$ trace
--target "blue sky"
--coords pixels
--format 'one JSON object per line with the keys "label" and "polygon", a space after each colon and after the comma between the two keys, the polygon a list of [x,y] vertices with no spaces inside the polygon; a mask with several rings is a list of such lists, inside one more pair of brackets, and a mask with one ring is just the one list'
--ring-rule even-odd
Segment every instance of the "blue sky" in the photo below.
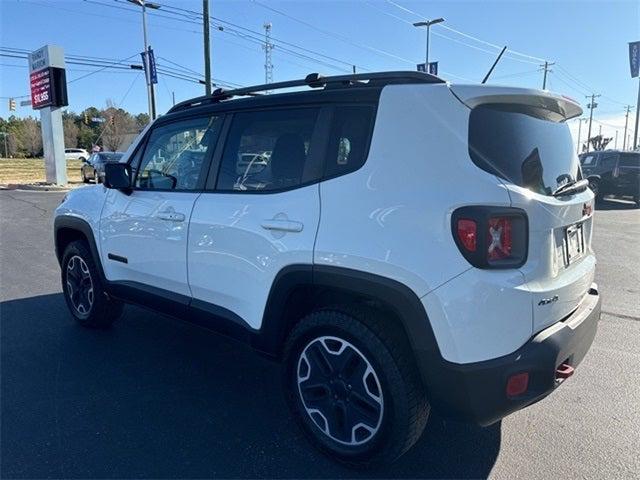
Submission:
{"label": "blue sky", "polygon": [[[493,45],[505,45],[522,55],[507,53],[492,75],[492,82],[518,86],[541,87],[540,58],[556,62],[548,79],[548,88],[569,95],[585,105],[584,94],[601,93],[595,117],[618,128],[625,103],[635,106],[638,84],[629,74],[627,42],[640,39],[640,2],[586,1],[459,1],[437,2],[397,0],[325,1],[211,0],[212,16],[261,33],[264,21],[272,22],[274,77],[275,81],[301,77],[310,72],[337,73],[353,64],[370,70],[413,69],[424,57],[425,32],[409,24],[422,18],[445,17],[446,23],[432,28],[431,59],[440,61],[441,76],[454,82],[480,81],[499,51]],[[61,45],[67,54],[122,59],[132,56],[137,64],[143,40],[139,9],[123,0],[0,0],[0,45],[32,50],[48,43]],[[161,65],[177,68],[170,61],[197,72],[202,72],[202,31],[194,17],[176,17],[170,7],[201,11],[201,0],[156,0],[165,7],[148,16],[150,42]],[[88,106],[104,107],[108,98],[131,112],[143,112],[147,109],[143,78],[138,72],[105,70],[69,84],[70,110],[79,111]],[[233,32],[234,27],[227,23],[224,31],[212,30],[213,77],[243,85],[264,82],[264,54],[259,44]],[[9,115],[6,97],[28,94],[26,60],[0,57],[0,117]],[[171,106],[171,92],[175,92],[176,101],[203,94],[203,86],[161,75],[157,86],[158,112],[163,113]],[[74,80],[98,68],[68,65],[67,79]],[[27,107],[17,108],[21,116],[35,113]],[[282,42],[301,46],[314,53],[302,52]],[[318,63],[319,53],[328,56],[323,60],[331,65]],[[291,49],[311,58],[292,55]]]}

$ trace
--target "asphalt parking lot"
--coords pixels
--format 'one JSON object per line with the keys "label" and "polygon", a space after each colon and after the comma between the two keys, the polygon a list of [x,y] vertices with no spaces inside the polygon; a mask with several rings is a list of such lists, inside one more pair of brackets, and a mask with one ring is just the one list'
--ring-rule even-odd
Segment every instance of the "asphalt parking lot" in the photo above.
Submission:
{"label": "asphalt parking lot", "polygon": [[152,478],[347,478],[608,478],[638,478],[640,474],[640,385],[638,378],[640,352],[640,210],[622,201],[606,201],[596,212],[595,248],[598,256],[597,280],[603,297],[603,315],[593,347],[573,378],[544,401],[510,416],[487,429],[432,418],[427,432],[416,446],[394,465],[381,469],[362,471],[344,469],[313,450],[292,422],[279,389],[279,367],[232,341],[137,307],[127,307],[123,319],[107,332],[78,328],[68,314],[62,297],[52,238],[52,212],[62,198],[62,193],[0,191],[1,461],[1,478]]}

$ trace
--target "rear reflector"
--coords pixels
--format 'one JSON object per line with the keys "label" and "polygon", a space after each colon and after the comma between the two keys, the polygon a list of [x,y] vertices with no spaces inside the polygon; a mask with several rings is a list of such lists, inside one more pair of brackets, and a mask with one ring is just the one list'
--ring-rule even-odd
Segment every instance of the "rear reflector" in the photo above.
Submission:
{"label": "rear reflector", "polygon": [[477,229],[477,225],[475,221],[470,219],[463,219],[465,218],[457,220],[457,232],[458,238],[460,242],[468,252],[476,252]]}
{"label": "rear reflector", "polygon": [[506,393],[507,397],[515,397],[521,395],[526,392],[528,388],[529,375],[526,371],[512,376],[508,379],[506,387]]}

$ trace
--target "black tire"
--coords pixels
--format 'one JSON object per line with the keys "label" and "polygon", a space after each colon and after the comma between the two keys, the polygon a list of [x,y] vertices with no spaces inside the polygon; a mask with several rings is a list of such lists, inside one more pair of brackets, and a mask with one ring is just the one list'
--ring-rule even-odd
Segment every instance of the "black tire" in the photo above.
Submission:
{"label": "black tire", "polygon": [[89,183],[89,180],[88,180],[84,171],[83,169],[82,171],[82,177],[83,183]]}
{"label": "black tire", "polygon": [[86,158],[82,156],[78,158],[80,159],[79,160],[83,162],[86,162]]}
{"label": "black tire", "polygon": [[61,272],[62,287],[65,300],[71,314],[82,326],[94,328],[107,328],[122,315],[123,304],[111,298],[106,294],[92,255],[84,241],[73,241],[66,247],[63,257]]}
{"label": "black tire", "polygon": [[[302,319],[292,330],[285,345],[283,377],[287,401],[298,423],[314,445],[324,452],[344,463],[360,466],[374,464],[389,463],[402,455],[420,438],[428,419],[430,408],[408,341],[395,325],[375,311],[363,308],[319,310]],[[331,353],[331,348],[338,350],[330,361],[342,365],[334,369],[323,369],[321,364],[307,358],[326,358],[316,352],[327,343],[326,353]],[[308,411],[305,401],[310,404],[309,409],[321,412],[324,405],[326,415]],[[342,359],[350,353],[355,362]],[[373,372],[368,374],[367,361]],[[357,427],[363,421],[369,425]],[[379,401],[375,394],[379,387]],[[363,377],[358,374],[364,370]]]}

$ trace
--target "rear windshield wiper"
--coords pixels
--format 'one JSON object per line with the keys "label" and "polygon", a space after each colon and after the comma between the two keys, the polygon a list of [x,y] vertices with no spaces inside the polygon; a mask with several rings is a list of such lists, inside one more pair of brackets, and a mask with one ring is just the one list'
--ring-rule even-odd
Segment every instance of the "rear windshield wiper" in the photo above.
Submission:
{"label": "rear windshield wiper", "polygon": [[577,193],[584,191],[589,186],[589,182],[586,178],[581,180],[572,182],[573,183],[568,183],[560,187],[551,194],[556,197],[566,195]]}

